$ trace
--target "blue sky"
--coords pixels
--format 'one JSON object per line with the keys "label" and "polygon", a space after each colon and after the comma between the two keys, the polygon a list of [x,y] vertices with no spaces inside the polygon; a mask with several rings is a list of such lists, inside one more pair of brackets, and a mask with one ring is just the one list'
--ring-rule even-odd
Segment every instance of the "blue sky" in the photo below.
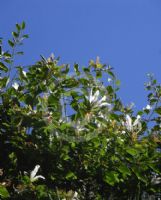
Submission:
{"label": "blue sky", "polygon": [[87,65],[90,59],[95,59],[98,55],[101,61],[114,67],[116,75],[121,81],[120,98],[127,104],[133,101],[136,105],[136,109],[139,109],[146,105],[146,93],[144,89],[144,84],[147,80],[146,73],[154,73],[156,78],[160,81],[161,73],[161,0],[67,0],[30,0],[26,1],[22,0],[1,0],[0,25],[0,37],[7,39],[10,37],[10,33],[14,30],[14,25],[24,20],[27,24],[26,31],[30,37],[25,43],[24,47],[25,55],[18,60],[23,64],[32,64],[38,60],[40,55],[49,56],[52,52],[57,56],[61,56],[61,62],[73,64],[75,61],[81,65]]}

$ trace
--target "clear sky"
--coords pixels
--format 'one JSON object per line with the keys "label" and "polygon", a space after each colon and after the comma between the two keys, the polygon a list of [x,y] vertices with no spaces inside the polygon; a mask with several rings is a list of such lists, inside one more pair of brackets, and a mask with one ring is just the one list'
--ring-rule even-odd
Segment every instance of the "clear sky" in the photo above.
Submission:
{"label": "clear sky", "polygon": [[26,0],[1,0],[0,8],[0,37],[8,39],[14,28],[15,23],[25,21],[27,25],[26,30],[30,37],[24,44],[25,55],[19,61],[26,65],[32,64],[38,60],[40,55],[49,56],[52,52],[57,56],[61,56],[61,62],[73,64],[75,61],[81,65],[87,65],[90,59],[95,59],[98,55],[103,63],[107,63],[114,67],[116,73],[121,82],[121,86],[120,95],[122,100],[127,104],[133,101],[136,105],[136,110],[146,106],[146,93],[144,90],[144,84],[147,80],[146,73],[154,73],[159,82],[161,79],[161,0]]}

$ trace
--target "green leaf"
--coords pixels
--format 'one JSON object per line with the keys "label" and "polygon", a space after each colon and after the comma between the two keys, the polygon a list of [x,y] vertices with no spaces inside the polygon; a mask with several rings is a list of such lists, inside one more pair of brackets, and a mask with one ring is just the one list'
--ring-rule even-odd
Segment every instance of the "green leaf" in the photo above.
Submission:
{"label": "green leaf", "polygon": [[142,116],[144,112],[142,111],[138,111],[137,114],[138,115]]}
{"label": "green leaf", "polygon": [[60,128],[62,131],[66,129],[71,127],[72,126],[68,123],[63,123],[60,127]]}
{"label": "green leaf", "polygon": [[103,65],[99,63],[98,64],[97,63],[95,67],[100,69],[103,68]]}
{"label": "green leaf", "polygon": [[37,195],[38,199],[47,199],[48,195],[48,193],[47,189],[45,185],[37,185],[39,186],[35,186],[37,187],[35,188],[37,192]]}
{"label": "green leaf", "polygon": [[62,157],[63,161],[64,159],[65,161],[70,159],[69,155],[63,155]]}
{"label": "green leaf", "polygon": [[106,174],[104,178],[104,181],[110,185],[113,186],[116,184],[114,183],[118,183],[120,181],[118,177],[120,175],[114,171],[112,171],[107,173]]}
{"label": "green leaf", "polygon": [[89,73],[90,71],[90,69],[88,68],[83,68],[83,70],[85,73]]}
{"label": "green leaf", "polygon": [[156,165],[153,163],[149,163],[148,165],[154,172],[159,174],[160,172]]}
{"label": "green leaf", "polygon": [[115,76],[113,72],[112,71],[108,71],[108,73],[114,80],[115,78]]}
{"label": "green leaf", "polygon": [[73,179],[77,179],[77,176],[72,172],[68,172],[66,176],[67,181],[68,180]]}
{"label": "green leaf", "polygon": [[19,36],[19,34],[15,32],[12,32],[12,35],[16,38],[20,37]]}
{"label": "green leaf", "polygon": [[20,52],[15,53],[18,55],[24,55],[24,52],[20,51]]}
{"label": "green leaf", "polygon": [[102,72],[97,70],[96,73],[96,78],[101,78],[102,76]]}
{"label": "green leaf", "polygon": [[131,148],[127,148],[126,151],[127,153],[133,156],[135,156],[139,153],[138,152],[136,149]]}
{"label": "green leaf", "polygon": [[11,58],[11,54],[7,51],[8,52],[4,52],[3,56],[8,57],[6,58]]}
{"label": "green leaf", "polygon": [[119,86],[120,86],[120,82],[121,84],[120,80],[116,80],[116,85]]}
{"label": "green leaf", "polygon": [[26,24],[25,24],[24,20],[21,25],[21,28],[22,30],[25,29]]}
{"label": "green leaf", "polygon": [[161,115],[161,107],[159,107],[155,109],[155,112],[160,115]]}
{"label": "green leaf", "polygon": [[3,77],[5,78],[0,79],[0,89],[7,86],[8,82],[9,82],[9,78],[7,77]]}
{"label": "green leaf", "polygon": [[16,27],[18,31],[19,33],[21,29],[21,26],[18,24],[16,24]]}
{"label": "green leaf", "polygon": [[27,34],[25,34],[21,37],[25,38],[29,38],[29,35]]}
{"label": "green leaf", "polygon": [[15,164],[16,166],[17,160],[17,158],[15,153],[13,152],[9,154],[9,158],[14,166]]}
{"label": "green leaf", "polygon": [[120,117],[116,114],[115,113],[111,113],[110,116],[111,119],[113,120],[120,121]]}
{"label": "green leaf", "polygon": [[147,183],[147,181],[146,176],[142,173],[140,169],[134,166],[133,168],[132,166],[132,170],[135,174],[138,179],[145,183]]}
{"label": "green leaf", "polygon": [[0,63],[0,70],[7,72],[8,70],[8,69],[1,61]]}
{"label": "green leaf", "polygon": [[128,167],[122,164],[118,169],[122,174],[124,178],[129,175],[131,175],[131,173]]}
{"label": "green leaf", "polygon": [[114,91],[113,90],[112,86],[108,85],[110,86],[107,86],[106,88],[109,94],[113,94]]}
{"label": "green leaf", "polygon": [[74,65],[74,69],[77,75],[79,76],[80,75],[79,66],[80,65],[76,64]]}
{"label": "green leaf", "polygon": [[10,40],[8,40],[8,44],[13,48],[15,44],[13,44],[15,43]]}
{"label": "green leaf", "polygon": [[4,39],[0,37],[0,45],[2,45],[2,40]]}
{"label": "green leaf", "polygon": [[97,117],[97,120],[106,125],[107,125],[107,120],[106,119],[101,117]]}
{"label": "green leaf", "polygon": [[10,196],[9,192],[8,191],[4,186],[0,185],[0,195],[2,199],[9,198]]}

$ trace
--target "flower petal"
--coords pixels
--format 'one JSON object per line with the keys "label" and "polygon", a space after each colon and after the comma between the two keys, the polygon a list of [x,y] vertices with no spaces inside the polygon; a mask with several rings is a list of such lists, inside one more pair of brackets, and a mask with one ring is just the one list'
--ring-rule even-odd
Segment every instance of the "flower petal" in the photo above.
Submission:
{"label": "flower petal", "polygon": [[36,165],[34,169],[32,170],[30,175],[30,179],[33,179],[36,175],[40,167],[40,165]]}
{"label": "flower petal", "polygon": [[99,95],[99,91],[98,89],[92,97],[92,102],[96,102],[98,99]]}
{"label": "flower petal", "polygon": [[126,121],[125,125],[128,130],[131,131],[132,129],[132,120],[130,116],[128,115],[126,115]]}
{"label": "flower petal", "polygon": [[12,87],[16,90],[18,90],[19,84],[16,82],[15,81],[12,85]]}
{"label": "flower petal", "polygon": [[133,126],[135,126],[139,124],[140,122],[140,117],[141,119],[140,115],[138,115],[133,124]]}
{"label": "flower petal", "polygon": [[41,175],[40,175],[33,177],[31,180],[31,182],[37,181],[37,180],[41,178],[41,179],[45,179],[45,177]]}

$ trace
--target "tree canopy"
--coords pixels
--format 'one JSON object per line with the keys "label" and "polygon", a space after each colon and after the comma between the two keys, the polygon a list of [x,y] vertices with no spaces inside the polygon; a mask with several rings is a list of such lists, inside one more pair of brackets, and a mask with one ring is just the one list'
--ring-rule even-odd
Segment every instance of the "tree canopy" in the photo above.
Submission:
{"label": "tree canopy", "polygon": [[119,98],[118,93],[120,82],[115,75],[113,68],[108,65],[100,63],[99,58],[90,61],[88,67],[81,67],[76,63],[72,66],[65,64],[59,64],[59,58],[55,58],[53,54],[48,58],[41,56],[39,61],[27,67],[23,65],[16,66],[15,61],[17,55],[21,55],[24,53],[18,49],[29,35],[24,34],[25,22],[21,24],[16,24],[16,31],[12,32],[12,39],[8,41],[10,48],[6,51],[3,45],[3,39],[0,40],[0,159],[0,195],[1,199],[11,199],[22,200],[32,199],[45,200],[78,199],[82,200],[131,199],[146,199],[146,195],[157,194],[161,189],[161,89],[160,85],[152,75],[148,75],[149,81],[145,84],[145,88],[148,92],[148,105],[141,110],[135,111],[132,105],[124,105]]}

